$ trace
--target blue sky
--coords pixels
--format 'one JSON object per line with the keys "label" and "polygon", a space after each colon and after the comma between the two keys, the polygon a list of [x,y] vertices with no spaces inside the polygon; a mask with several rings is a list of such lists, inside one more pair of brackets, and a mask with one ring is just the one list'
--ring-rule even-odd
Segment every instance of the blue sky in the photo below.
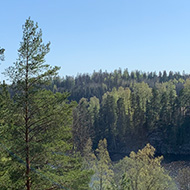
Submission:
{"label": "blue sky", "polygon": [[[2,71],[13,63],[17,58],[17,52],[22,36],[22,26],[28,17],[39,23],[39,27],[42,29],[44,42],[51,41],[51,50],[46,58],[46,62],[51,65],[61,66],[60,76],[70,75],[75,76],[80,73],[93,73],[94,70],[113,71],[119,68],[132,70],[151,71],[159,71],[168,70],[190,73],[190,0],[92,0],[5,0],[7,1],[0,0],[1,9],[0,14],[0,46],[6,49],[5,56],[5,60],[0,66],[0,71]],[[0,81],[4,77],[0,75]]]}

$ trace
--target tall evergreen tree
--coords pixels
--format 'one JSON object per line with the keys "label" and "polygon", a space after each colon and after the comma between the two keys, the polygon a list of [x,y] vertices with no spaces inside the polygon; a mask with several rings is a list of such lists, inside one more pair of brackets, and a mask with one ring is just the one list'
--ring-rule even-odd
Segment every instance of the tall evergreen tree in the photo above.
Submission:
{"label": "tall evergreen tree", "polygon": [[76,150],[81,152],[80,153],[83,155],[83,150],[86,144],[88,139],[92,136],[93,131],[92,130],[92,124],[91,119],[92,119],[90,115],[89,110],[88,111],[89,104],[85,98],[82,98],[79,103],[77,107],[73,110],[73,127],[72,131],[73,133],[74,145],[76,146]]}
{"label": "tall evergreen tree", "polygon": [[152,96],[149,103],[148,101],[147,103],[146,118],[146,122],[148,130],[151,131],[157,128],[158,126],[159,117],[160,109],[160,96],[157,89],[155,88],[153,88],[152,91]]}
{"label": "tall evergreen tree", "polygon": [[105,97],[105,102],[103,102],[103,104],[100,109],[100,115],[99,120],[100,118],[99,124],[99,128],[101,132],[101,135],[99,140],[102,138],[106,138],[108,142],[108,147],[111,149],[115,149],[116,147],[116,138],[115,140],[116,134],[116,123],[117,119],[116,108],[116,104],[114,96],[108,94],[106,98]]}
{"label": "tall evergreen tree", "polygon": [[119,98],[117,102],[117,129],[116,127],[117,133],[116,131],[117,135],[117,140],[120,146],[121,145],[123,144],[125,140],[125,136],[126,132],[129,128],[129,126],[127,126],[128,122],[127,123],[127,118],[125,110],[124,100],[123,98]]}
{"label": "tall evergreen tree", "polygon": [[72,146],[71,143],[71,134],[72,112],[73,104],[68,104],[67,101],[68,94],[66,93],[61,94],[59,93],[54,94],[49,91],[43,90],[42,87],[50,81],[51,77],[55,76],[59,68],[57,67],[52,67],[45,63],[45,57],[49,50],[50,43],[46,44],[46,45],[42,43],[42,31],[38,29],[38,23],[35,24],[29,17],[26,21],[23,27],[23,39],[18,50],[19,58],[13,65],[6,70],[6,73],[14,83],[14,104],[11,113],[11,117],[14,121],[14,123],[3,129],[2,130],[4,136],[3,141],[6,146],[7,156],[7,165],[9,173],[9,178],[12,184],[11,189],[43,190],[52,189],[61,189],[65,186],[71,189],[88,189],[89,175],[85,172],[81,171],[80,157],[76,158],[74,155],[70,156]]}

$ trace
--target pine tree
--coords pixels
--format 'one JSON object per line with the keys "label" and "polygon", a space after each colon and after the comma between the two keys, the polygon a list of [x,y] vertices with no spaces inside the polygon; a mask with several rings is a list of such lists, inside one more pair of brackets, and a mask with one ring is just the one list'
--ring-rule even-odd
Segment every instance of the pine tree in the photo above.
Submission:
{"label": "pine tree", "polygon": [[118,141],[121,146],[125,141],[125,135],[127,130],[127,126],[128,128],[129,130],[129,126],[126,125],[128,124],[127,122],[127,118],[125,110],[124,98],[119,98],[117,102],[117,143]]}
{"label": "pine tree", "polygon": [[116,102],[114,96],[108,94],[101,106],[100,110],[99,125],[99,129],[101,132],[101,134],[100,139],[105,138],[107,139],[109,148],[111,149],[115,149],[116,147],[116,123],[117,119],[116,108]]}
{"label": "pine tree", "polygon": [[[3,138],[5,133],[7,133],[7,120],[10,120],[10,110],[13,104],[12,100],[10,98],[10,93],[9,95],[7,84],[6,86],[5,82],[4,80],[2,85],[0,85],[0,153],[1,151],[0,158],[0,189],[4,190],[11,189],[11,178],[8,165],[9,165],[10,159],[8,156],[7,151],[5,151],[6,147],[5,146],[5,142],[6,144],[7,140],[10,140],[8,134],[6,135],[7,139]],[[12,121],[10,121],[8,122],[12,123]]]}
{"label": "pine tree", "polygon": [[157,128],[158,127],[157,125],[159,120],[160,104],[160,97],[157,89],[153,88],[152,91],[152,96],[150,100],[150,102],[147,102],[146,119],[146,123],[149,131],[151,131]]}
{"label": "pine tree", "polygon": [[83,150],[86,144],[86,143],[91,136],[93,132],[92,131],[92,125],[91,118],[90,114],[88,110],[89,104],[85,98],[82,98],[79,103],[77,107],[74,109],[73,114],[73,127],[72,131],[73,133],[74,145],[76,146],[76,150],[80,152],[83,156]]}
{"label": "pine tree", "polygon": [[59,68],[57,67],[52,67],[45,63],[45,57],[49,50],[50,43],[46,44],[46,45],[42,43],[42,31],[38,29],[38,23],[35,24],[30,18],[27,19],[23,28],[23,39],[18,50],[19,58],[14,64],[14,66],[9,67],[6,71],[7,76],[14,82],[14,104],[12,109],[10,118],[15,123],[9,123],[9,126],[3,128],[3,133],[5,130],[3,141],[6,146],[5,151],[7,152],[6,163],[6,167],[9,177],[7,177],[8,182],[7,184],[13,189],[41,190],[54,189],[64,189],[64,186],[69,187],[71,189],[88,189],[89,173],[81,170],[82,165],[81,158],[74,155],[71,151],[72,146],[71,141],[71,134],[72,114],[73,104],[67,103],[68,93],[53,93],[42,88],[50,81],[51,77],[55,76]]}

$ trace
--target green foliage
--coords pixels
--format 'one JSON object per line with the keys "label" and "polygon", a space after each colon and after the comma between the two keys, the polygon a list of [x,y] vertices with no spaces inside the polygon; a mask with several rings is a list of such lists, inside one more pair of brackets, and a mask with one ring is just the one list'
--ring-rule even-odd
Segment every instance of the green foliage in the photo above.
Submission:
{"label": "green foliage", "polygon": [[73,190],[77,189],[82,190],[89,189],[88,182],[89,184],[91,172],[86,170],[82,170],[82,160],[79,154],[75,155],[73,151],[71,125],[72,127],[72,113],[75,103],[70,103],[67,101],[68,93],[54,93],[48,90],[43,89],[44,85],[49,84],[51,78],[57,74],[59,67],[52,67],[45,63],[45,57],[49,50],[50,43],[46,44],[42,44],[42,31],[38,29],[38,25],[28,18],[23,27],[23,40],[18,51],[19,57],[16,63],[6,70],[6,75],[14,82],[13,89],[13,100],[11,109],[5,104],[2,105],[8,109],[6,125],[5,123],[0,130],[1,136],[1,157],[0,168],[2,172],[0,181],[6,181],[0,184],[0,189],[33,189],[37,190],[58,189],[64,189],[64,187]]}
{"label": "green foliage", "polygon": [[111,185],[106,189],[109,190],[131,190],[131,183],[129,179],[128,180],[126,174],[122,174],[124,175],[120,177],[122,178],[118,180],[120,181],[116,183],[112,182]]}
{"label": "green foliage", "polygon": [[[86,114],[83,109],[84,114],[78,117],[76,122],[79,129],[81,124],[81,129],[85,129],[84,124],[90,121],[92,132],[89,136],[92,140],[94,149],[96,148],[100,139],[106,138],[108,142],[108,150],[111,152],[119,152],[137,149],[145,144],[143,143],[151,142],[157,149],[159,153],[170,153],[180,149],[180,147],[188,143],[190,137],[189,118],[190,109],[189,96],[189,78],[183,85],[179,80],[175,81],[172,73],[170,73],[169,77],[173,79],[163,83],[156,82],[160,80],[156,80],[153,84],[148,85],[148,81],[144,82],[137,82],[137,79],[130,83],[128,88],[121,87],[115,88],[115,87],[103,94],[101,98],[94,97],[89,100],[85,99],[87,105],[86,108]],[[135,76],[141,77],[138,79],[141,79],[148,76],[139,73]],[[156,79],[156,74],[152,73],[150,78]],[[119,73],[114,75],[122,77]],[[181,78],[176,73],[176,77]],[[81,142],[85,137],[82,136]],[[79,122],[81,119],[82,123]]]}
{"label": "green foliage", "polygon": [[106,139],[100,140],[98,144],[98,148],[96,150],[94,155],[94,153],[92,149],[92,143],[90,138],[87,142],[87,143],[84,150],[84,167],[90,169],[94,170],[94,174],[91,179],[90,185],[92,190],[106,190],[108,186],[109,188],[111,185],[111,181],[114,175],[113,170],[112,164],[107,148],[107,141]]}
{"label": "green foliage", "polygon": [[131,152],[130,156],[125,158],[118,163],[115,167],[116,174],[115,177],[115,186],[119,189],[126,190],[130,189],[131,190],[142,190],[153,189],[164,190],[168,189],[169,190],[173,190],[177,188],[171,178],[165,170],[161,165],[161,161],[164,157],[154,157],[154,155],[155,149],[149,144],[147,144],[143,149],[138,151],[137,153],[133,152]]}
{"label": "green foliage", "polygon": [[149,102],[147,103],[146,118],[146,124],[150,131],[156,129],[158,124],[159,118],[160,120],[159,116],[161,100],[160,99],[160,95],[157,89],[155,88],[153,88],[152,91],[152,97],[151,97]]}
{"label": "green foliage", "polygon": [[83,156],[84,168],[89,169],[96,170],[96,166],[97,158],[92,148],[92,140],[89,138],[87,141],[85,146],[83,150]]}
{"label": "green foliage", "polygon": [[100,117],[99,124],[101,128],[102,131],[100,139],[101,138],[106,138],[110,144],[112,141],[114,147],[116,146],[115,142],[116,130],[116,121],[117,117],[116,112],[116,102],[114,96],[110,95],[107,95],[106,99],[105,97],[105,101],[100,109]]}
{"label": "green foliage", "polygon": [[87,141],[92,135],[93,134],[92,123],[92,118],[91,114],[88,109],[89,108],[89,104],[85,98],[82,98],[76,108],[73,111],[73,125],[72,129],[73,135],[74,145],[76,146],[76,150],[81,152],[80,153],[83,155],[83,148],[84,148]]}
{"label": "green foliage", "polygon": [[95,184],[96,189],[104,190],[106,187],[110,186],[111,178],[112,178],[114,174],[112,170],[112,165],[111,160],[109,156],[109,154],[107,150],[107,140],[105,139],[99,141],[98,148],[96,149],[97,159],[97,172],[98,182],[99,183]]}
{"label": "green foliage", "polygon": [[166,71],[158,73],[158,75],[154,72],[147,73],[139,71],[138,70],[130,72],[126,69],[123,71],[119,69],[109,73],[107,72],[102,72],[101,70],[92,74],[80,74],[75,77],[67,76],[64,78],[56,77],[52,82],[50,88],[52,89],[55,83],[58,91],[67,91],[71,92],[70,100],[75,100],[78,102],[82,97],[89,99],[95,95],[101,102],[103,94],[107,92],[111,92],[113,88],[119,89],[121,87],[125,88],[133,86],[134,83],[138,83],[142,84],[143,82],[152,88],[156,87],[160,84],[171,81],[175,84],[177,92],[181,91],[181,86],[188,77],[189,79],[189,75],[185,74],[182,75],[178,72],[175,73],[171,72],[167,75]]}

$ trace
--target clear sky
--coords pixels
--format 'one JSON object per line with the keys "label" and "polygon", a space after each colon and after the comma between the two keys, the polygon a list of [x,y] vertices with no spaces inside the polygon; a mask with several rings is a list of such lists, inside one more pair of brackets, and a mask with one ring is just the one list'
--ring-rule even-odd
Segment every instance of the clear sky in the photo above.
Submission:
{"label": "clear sky", "polygon": [[[42,30],[44,42],[51,41],[51,50],[46,58],[46,62],[51,65],[61,66],[60,76],[70,75],[75,76],[79,73],[90,73],[101,70],[113,71],[119,68],[132,70],[151,71],[159,71],[168,70],[190,73],[190,0],[5,0],[0,0],[0,46],[6,49],[5,56],[5,60],[0,66],[0,71],[2,71],[13,63],[17,58],[17,52],[22,36],[22,26],[28,17],[37,22]],[[0,75],[0,81],[4,77]]]}

